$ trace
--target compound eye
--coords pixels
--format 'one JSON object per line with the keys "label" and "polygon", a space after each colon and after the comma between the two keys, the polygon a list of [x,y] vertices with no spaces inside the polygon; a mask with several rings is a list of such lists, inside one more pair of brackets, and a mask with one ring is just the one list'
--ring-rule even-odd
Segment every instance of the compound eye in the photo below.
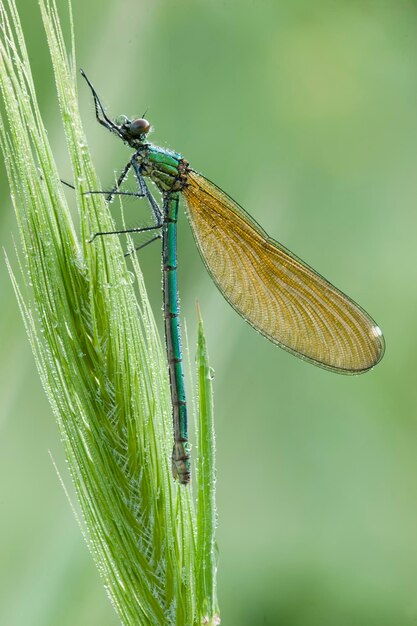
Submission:
{"label": "compound eye", "polygon": [[129,130],[130,134],[134,137],[139,137],[144,134],[148,133],[150,129],[150,124],[145,118],[140,118],[133,121],[130,125]]}
{"label": "compound eye", "polygon": [[124,115],[119,115],[115,120],[115,124],[118,126],[123,126],[130,123],[130,120]]}

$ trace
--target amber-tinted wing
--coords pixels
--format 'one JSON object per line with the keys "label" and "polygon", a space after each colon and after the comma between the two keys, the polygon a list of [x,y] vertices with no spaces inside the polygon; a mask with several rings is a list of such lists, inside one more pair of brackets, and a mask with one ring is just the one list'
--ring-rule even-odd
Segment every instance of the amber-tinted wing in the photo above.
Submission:
{"label": "amber-tinted wing", "polygon": [[192,170],[188,179],[188,184],[183,190],[189,219],[197,245],[206,266],[214,281],[229,303],[256,329],[270,340],[298,356],[330,370],[350,374],[363,372],[374,366],[382,357],[384,350],[384,340],[380,329],[368,314],[354,302],[280,244],[270,238],[242,208],[211,182]]}

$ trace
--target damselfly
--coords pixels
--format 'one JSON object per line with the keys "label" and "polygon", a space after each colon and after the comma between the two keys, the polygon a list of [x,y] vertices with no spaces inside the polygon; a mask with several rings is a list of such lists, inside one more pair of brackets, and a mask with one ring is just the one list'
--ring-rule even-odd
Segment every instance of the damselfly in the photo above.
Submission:
{"label": "damselfly", "polygon": [[[144,117],[131,120],[123,115],[113,121],[107,116],[97,93],[85,74],[81,72],[93,94],[97,121],[135,150],[108,196],[109,201],[116,194],[146,197],[156,222],[151,227],[95,233],[94,237],[127,232],[157,232],[147,243],[162,237],[164,324],[171,392],[174,439],[172,458],[173,475],[184,485],[190,481],[190,460],[187,429],[187,410],[181,350],[177,280],[177,221],[180,196],[184,199],[186,211],[196,243],[204,263],[213,280],[223,295],[236,311],[258,331],[274,343],[307,361],[331,371],[347,374],[357,374],[367,371],[380,361],[384,352],[384,341],[381,330],[363,309],[282,245],[269,237],[250,215],[216,185],[194,170],[180,154],[147,142],[150,125]],[[139,185],[137,194],[118,191],[131,169]],[[146,177],[154,183],[162,198],[161,208],[145,183]]]}

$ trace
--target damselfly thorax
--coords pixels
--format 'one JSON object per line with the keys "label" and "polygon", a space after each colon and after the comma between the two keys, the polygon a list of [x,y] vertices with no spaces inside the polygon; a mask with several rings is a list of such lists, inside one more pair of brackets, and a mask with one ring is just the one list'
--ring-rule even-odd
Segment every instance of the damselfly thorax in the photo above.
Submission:
{"label": "damselfly thorax", "polygon": [[151,144],[146,144],[139,148],[134,156],[137,162],[139,169],[141,175],[150,179],[157,187],[161,193],[180,191],[186,186],[188,178],[189,168],[189,164],[180,154],[160,148]]}

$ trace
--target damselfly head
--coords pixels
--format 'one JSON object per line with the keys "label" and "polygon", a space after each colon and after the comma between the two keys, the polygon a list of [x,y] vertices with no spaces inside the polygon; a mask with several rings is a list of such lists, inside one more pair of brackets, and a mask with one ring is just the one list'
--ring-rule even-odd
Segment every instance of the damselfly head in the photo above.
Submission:
{"label": "damselfly head", "polygon": [[140,118],[135,120],[130,124],[130,129],[129,129],[132,136],[137,137],[141,135],[147,134],[150,130],[151,127],[149,122],[145,119],[144,118]]}
{"label": "damselfly head", "polygon": [[118,128],[124,139],[129,143],[132,141],[142,141],[151,128],[150,124],[147,120],[143,118],[139,118],[134,120],[130,120],[124,114],[115,119],[115,124]]}
{"label": "damselfly head", "polygon": [[146,119],[142,118],[131,120],[124,115],[119,116],[114,122],[107,116],[104,108],[99,97],[92,84],[87,77],[84,71],[80,69],[81,74],[86,81],[92,93],[94,100],[96,112],[96,117],[99,122],[110,131],[116,134],[134,148],[138,148],[144,140],[146,135],[151,129],[150,123]]}

